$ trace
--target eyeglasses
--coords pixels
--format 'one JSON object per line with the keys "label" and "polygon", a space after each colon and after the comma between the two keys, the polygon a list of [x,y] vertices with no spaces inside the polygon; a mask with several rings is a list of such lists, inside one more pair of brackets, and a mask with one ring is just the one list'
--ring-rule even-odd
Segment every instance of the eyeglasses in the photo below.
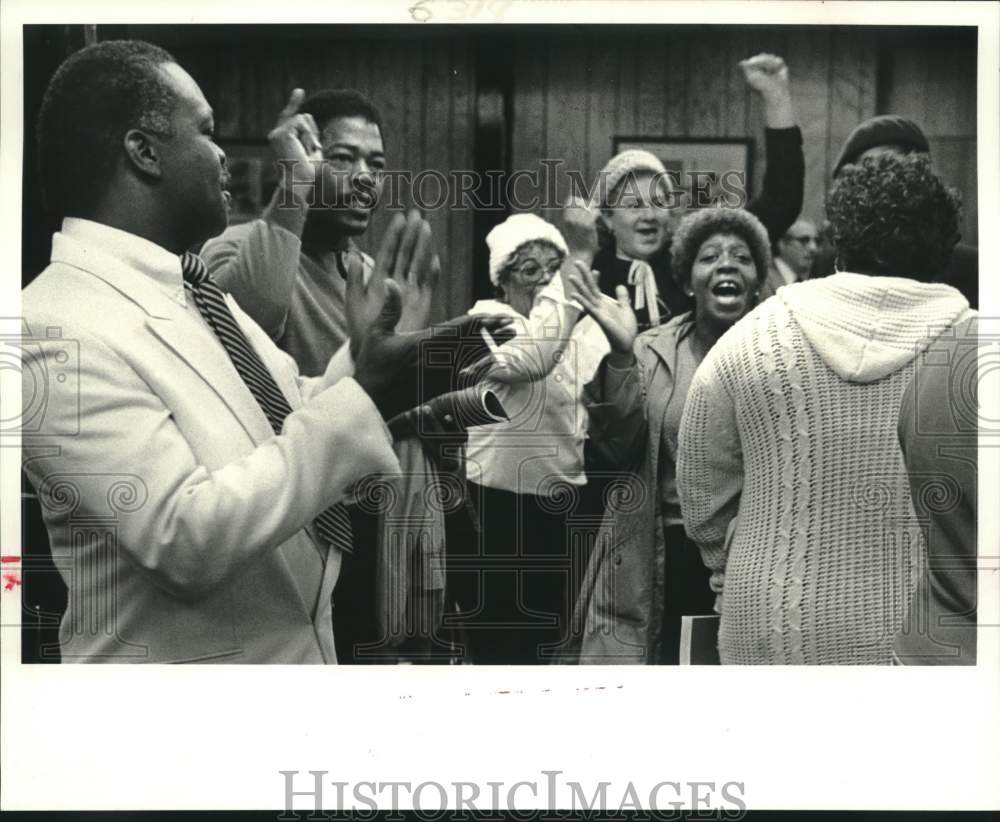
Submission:
{"label": "eyeglasses", "polygon": [[547,276],[548,280],[552,278],[559,272],[561,265],[561,260],[555,260],[543,265],[539,261],[531,259],[527,259],[518,267],[513,270],[518,275],[521,280],[528,282],[535,282],[540,280]]}
{"label": "eyeglasses", "polygon": [[818,238],[812,235],[798,236],[787,235],[786,239],[796,242],[803,246],[807,246],[810,244],[818,244]]}

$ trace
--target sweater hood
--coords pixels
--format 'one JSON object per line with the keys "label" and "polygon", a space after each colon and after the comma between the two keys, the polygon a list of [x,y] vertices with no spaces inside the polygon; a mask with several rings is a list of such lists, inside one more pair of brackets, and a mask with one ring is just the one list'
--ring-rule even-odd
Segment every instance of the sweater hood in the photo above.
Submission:
{"label": "sweater hood", "polygon": [[785,304],[811,345],[828,366],[845,381],[864,383],[874,382],[903,368],[969,309],[968,301],[952,286],[936,283],[924,283],[902,278],[871,276],[849,273],[839,273],[825,278],[793,284],[780,289],[776,296]]}

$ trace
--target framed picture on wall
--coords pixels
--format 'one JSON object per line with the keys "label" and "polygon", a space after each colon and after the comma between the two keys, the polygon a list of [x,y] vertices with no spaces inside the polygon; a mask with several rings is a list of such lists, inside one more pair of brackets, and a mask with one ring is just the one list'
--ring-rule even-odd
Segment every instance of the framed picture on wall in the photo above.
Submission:
{"label": "framed picture on wall", "polygon": [[664,165],[674,184],[681,206],[688,208],[698,208],[713,205],[745,205],[748,193],[752,191],[752,170],[754,151],[754,140],[750,138],[681,138],[626,136],[617,136],[613,142],[613,153],[634,149],[646,150],[658,157]]}
{"label": "framed picture on wall", "polygon": [[232,177],[230,191],[232,198],[229,219],[231,225],[250,221],[259,217],[272,196],[278,181],[277,170],[271,148],[265,140],[255,141],[220,141],[220,146],[227,154],[227,165]]}

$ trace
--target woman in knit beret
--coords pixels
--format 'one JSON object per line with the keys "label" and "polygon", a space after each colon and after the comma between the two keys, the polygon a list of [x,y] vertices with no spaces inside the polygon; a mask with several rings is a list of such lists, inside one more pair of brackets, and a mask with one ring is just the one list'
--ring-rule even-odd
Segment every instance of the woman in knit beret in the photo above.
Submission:
{"label": "woman in knit beret", "polygon": [[915,515],[897,436],[900,403],[922,351],[942,335],[973,335],[975,314],[959,291],[937,281],[958,237],[958,199],[931,171],[927,157],[885,155],[843,169],[829,196],[827,211],[845,272],[788,286],[731,329],[704,359],[690,386],[680,431],[676,476],[687,533],[698,545],[720,599],[719,650],[722,664],[891,664],[893,638],[903,623],[923,553],[922,528]]}
{"label": "woman in knit beret", "polygon": [[[593,268],[600,272],[599,286],[606,295],[614,295],[618,285],[625,285],[641,331],[690,310],[693,304],[673,280],[670,253],[672,228],[687,205],[673,187],[661,160],[647,151],[629,150],[612,157],[600,172],[589,204],[572,200],[563,213],[563,234],[592,232],[594,239]],[[762,98],[765,122],[765,173],[760,194],[745,207],[759,219],[773,239],[783,236],[799,215],[802,207],[804,174],[801,130],[796,125],[791,98],[788,69],[782,57],[761,53],[739,63],[748,86]]]}
{"label": "woman in knit beret", "polygon": [[693,303],[693,309],[639,335],[624,287],[618,286],[618,303],[601,294],[583,271],[568,276],[582,303],[604,330],[612,347],[583,395],[590,417],[590,440],[605,462],[625,470],[612,491],[574,616],[578,644],[566,660],[582,663],[678,664],[681,615],[711,614],[715,598],[697,548],[686,538],[675,478],[678,432],[688,387],[697,367],[716,341],[755,305],[758,288],[770,265],[768,235],[760,221],[746,210],[714,208],[691,213],[678,225],[671,248],[677,287]]}
{"label": "woman in knit beret", "polygon": [[514,317],[515,338],[496,349],[486,384],[497,394],[509,420],[468,428],[466,467],[470,496],[479,513],[479,534],[465,540],[448,540],[449,585],[462,613],[464,636],[476,664],[537,664],[551,660],[570,616],[566,583],[581,576],[570,567],[568,518],[581,513],[581,493],[586,480],[582,458],[587,419],[579,395],[609,347],[604,334],[564,287],[561,272],[571,251],[556,227],[532,214],[515,214],[489,232],[490,275],[497,292],[494,299],[477,301],[470,314],[502,314]]}

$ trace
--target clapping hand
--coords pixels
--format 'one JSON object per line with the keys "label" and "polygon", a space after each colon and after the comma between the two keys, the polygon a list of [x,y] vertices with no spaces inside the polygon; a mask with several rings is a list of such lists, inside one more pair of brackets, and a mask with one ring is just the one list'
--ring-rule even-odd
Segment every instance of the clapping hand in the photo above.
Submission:
{"label": "clapping hand", "polygon": [[574,261],[574,271],[568,274],[568,278],[572,285],[575,298],[602,328],[613,351],[630,356],[637,332],[637,320],[629,302],[627,289],[621,285],[616,288],[617,301],[599,291],[596,278],[599,272],[589,270],[578,261]]}
{"label": "clapping hand", "polygon": [[[400,286],[402,306],[400,320],[396,331],[403,332],[418,331],[427,327],[432,309],[432,300],[441,272],[440,261],[433,248],[432,232],[428,223],[422,220],[422,224],[417,232],[413,232],[410,236],[415,244],[412,250],[403,244],[397,257],[392,276],[395,283]],[[408,220],[420,218],[416,211],[410,213]]]}
{"label": "clapping hand", "polygon": [[[397,214],[391,222],[376,255],[374,268],[366,284],[361,263],[352,263],[348,270],[345,303],[351,351],[355,364],[355,379],[366,391],[387,420],[434,397],[455,389],[459,381],[458,370],[463,362],[474,361],[489,350],[483,331],[493,335],[498,344],[512,336],[509,317],[491,315],[458,317],[434,327],[408,331],[396,330],[405,314],[410,325],[428,316],[440,266],[434,250],[429,227],[417,211],[413,211],[406,218]],[[447,349],[454,367],[430,367],[424,360],[428,352]]]}
{"label": "clapping hand", "polygon": [[563,208],[560,230],[568,246],[570,258],[581,260],[589,269],[598,250],[597,213],[585,202],[581,198],[571,197]]}

